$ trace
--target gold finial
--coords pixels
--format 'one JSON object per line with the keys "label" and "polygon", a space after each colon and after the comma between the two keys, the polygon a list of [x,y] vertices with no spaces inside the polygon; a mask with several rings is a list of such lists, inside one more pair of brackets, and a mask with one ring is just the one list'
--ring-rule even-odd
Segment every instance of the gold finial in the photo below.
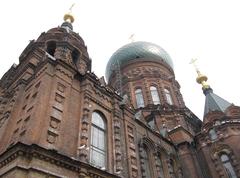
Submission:
{"label": "gold finial", "polygon": [[74,22],[74,18],[72,14],[72,8],[73,8],[75,4],[73,3],[69,9],[69,12],[64,15],[64,21],[66,22],[73,23]]}
{"label": "gold finial", "polygon": [[129,39],[131,43],[135,42],[135,34],[134,33],[130,35]]}
{"label": "gold finial", "polygon": [[190,62],[191,65],[192,63],[198,75],[198,77],[196,79],[197,83],[201,84],[204,90],[205,89],[206,89],[210,87],[207,83],[206,81],[208,80],[207,76],[202,74],[198,68],[196,64],[197,59],[192,59]]}

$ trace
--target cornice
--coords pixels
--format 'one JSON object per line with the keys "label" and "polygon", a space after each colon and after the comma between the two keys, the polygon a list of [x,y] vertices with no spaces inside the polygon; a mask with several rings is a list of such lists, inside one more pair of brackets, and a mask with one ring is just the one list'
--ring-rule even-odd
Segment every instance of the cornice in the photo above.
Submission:
{"label": "cornice", "polygon": [[70,157],[66,155],[61,154],[54,150],[48,150],[35,144],[29,145],[18,142],[0,155],[0,169],[9,164],[16,159],[20,157],[23,157],[28,159],[31,160],[34,158],[38,159],[43,160],[52,164],[54,164],[59,167],[62,167],[66,169],[80,173],[82,168],[84,168],[88,170],[89,174],[97,175],[101,175],[103,178],[107,177],[118,178],[120,177],[112,174],[102,170],[98,169],[91,165],[81,161],[74,157]]}

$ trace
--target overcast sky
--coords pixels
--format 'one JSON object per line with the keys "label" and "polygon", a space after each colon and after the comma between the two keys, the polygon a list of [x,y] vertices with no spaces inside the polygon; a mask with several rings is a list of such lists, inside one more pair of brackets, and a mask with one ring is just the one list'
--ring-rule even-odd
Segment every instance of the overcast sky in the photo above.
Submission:
{"label": "overcast sky", "polygon": [[63,22],[62,18],[65,12],[67,12],[72,3],[77,3],[73,9],[73,13],[75,17],[74,27],[74,31],[79,33],[82,37],[87,45],[89,54],[92,59],[92,70],[100,77],[105,75],[105,67],[108,60],[115,51],[122,46],[128,43],[130,35],[134,33],[136,41],[147,41],[157,44],[166,50],[172,58],[174,65],[175,75],[181,86],[181,90],[186,104],[201,120],[202,118],[205,98],[201,90],[201,86],[195,82],[196,74],[193,67],[189,63],[192,58],[198,58],[198,65],[201,71],[208,76],[209,82],[215,93],[219,95],[235,105],[240,105],[239,96],[240,86],[239,82],[240,68],[240,0],[232,0],[74,0],[43,0],[39,1],[27,0],[3,0],[0,4],[1,30],[0,37],[1,41],[0,46],[1,53],[0,68],[0,75],[1,77],[10,67],[14,63],[18,64],[18,58],[31,39],[37,39],[41,33],[59,25]]}

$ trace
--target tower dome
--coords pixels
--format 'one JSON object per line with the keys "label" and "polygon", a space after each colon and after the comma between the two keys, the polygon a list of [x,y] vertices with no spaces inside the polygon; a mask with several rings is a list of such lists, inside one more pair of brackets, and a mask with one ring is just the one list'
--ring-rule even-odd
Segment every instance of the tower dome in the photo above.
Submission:
{"label": "tower dome", "polygon": [[134,60],[139,60],[139,61],[143,59],[146,60],[157,61],[161,61],[165,63],[169,67],[173,70],[173,63],[171,58],[167,52],[164,49],[157,45],[149,42],[137,41],[139,42],[133,42],[126,45],[125,45],[119,49],[113,54],[108,62],[105,75],[107,80],[108,81],[113,72],[116,68],[115,66],[121,67],[125,65]]}

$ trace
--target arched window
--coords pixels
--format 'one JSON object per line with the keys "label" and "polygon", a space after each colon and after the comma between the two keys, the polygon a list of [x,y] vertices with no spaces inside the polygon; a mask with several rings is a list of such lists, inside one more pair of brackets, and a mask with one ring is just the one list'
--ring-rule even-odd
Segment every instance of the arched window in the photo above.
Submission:
{"label": "arched window", "polygon": [[160,104],[160,100],[158,92],[156,87],[155,86],[151,86],[150,89],[151,94],[153,103],[155,105]]}
{"label": "arched window", "polygon": [[144,107],[144,101],[142,91],[141,89],[136,89],[135,92],[136,101],[137,105],[137,108]]}
{"label": "arched window", "polygon": [[157,156],[157,160],[159,167],[159,176],[162,178],[164,178],[163,166],[162,162],[162,158],[160,153],[159,152]]}
{"label": "arched window", "polygon": [[232,165],[230,160],[227,154],[224,153],[220,155],[220,158],[223,165],[225,169],[226,173],[227,174],[229,178],[237,178],[237,176]]}
{"label": "arched window", "polygon": [[173,103],[170,91],[169,90],[165,88],[164,91],[166,98],[168,104],[172,105]]}
{"label": "arched window", "polygon": [[209,134],[210,140],[213,141],[217,139],[217,134],[214,128],[212,129],[210,129]]}
{"label": "arched window", "polygon": [[95,112],[94,111],[92,115],[91,130],[91,138],[90,157],[90,162],[95,166],[102,167],[100,168],[105,168],[106,166],[106,126],[103,118],[99,113]]}
{"label": "arched window", "polygon": [[150,162],[149,153],[146,147],[144,146],[143,150],[142,151],[142,155],[144,163],[144,167],[145,175],[146,178],[151,178],[152,176],[151,175]]}

